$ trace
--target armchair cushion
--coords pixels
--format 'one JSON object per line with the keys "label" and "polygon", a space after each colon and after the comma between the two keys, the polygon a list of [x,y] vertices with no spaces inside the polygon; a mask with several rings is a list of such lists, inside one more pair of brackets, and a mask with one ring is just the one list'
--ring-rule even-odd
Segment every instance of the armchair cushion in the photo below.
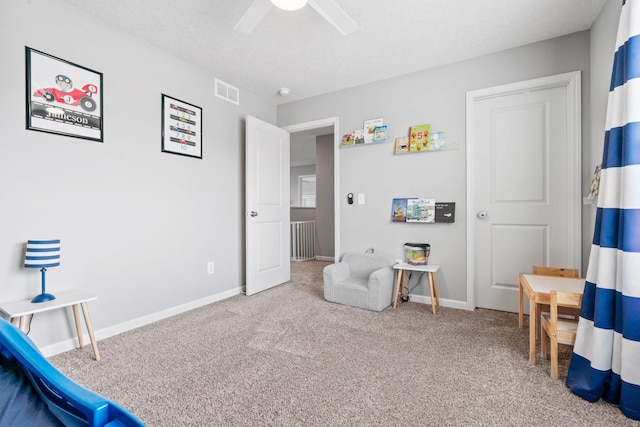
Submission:
{"label": "armchair cushion", "polygon": [[380,311],[390,305],[392,301],[394,272],[392,267],[395,263],[395,259],[388,255],[376,253],[354,252],[347,252],[340,262],[326,266],[323,271],[324,285],[324,298],[328,301],[375,311]]}

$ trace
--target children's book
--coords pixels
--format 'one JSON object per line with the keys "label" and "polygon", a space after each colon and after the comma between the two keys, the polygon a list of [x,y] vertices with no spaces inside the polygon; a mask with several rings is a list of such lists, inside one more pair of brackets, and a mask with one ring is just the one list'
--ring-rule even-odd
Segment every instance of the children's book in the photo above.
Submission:
{"label": "children's book", "polygon": [[407,198],[394,198],[392,205],[392,222],[406,222],[407,202]]}
{"label": "children's book", "polygon": [[354,135],[353,133],[349,133],[342,136],[341,146],[350,146],[354,145]]}
{"label": "children's book", "polygon": [[445,148],[444,132],[442,131],[433,131],[430,135],[430,150],[441,150]]}
{"label": "children's book", "polygon": [[354,141],[356,145],[359,144],[364,144],[365,142],[365,131],[364,129],[354,130]]}
{"label": "children's book", "polygon": [[435,199],[407,199],[407,205],[406,222],[435,223]]}
{"label": "children's book", "polygon": [[374,142],[374,134],[376,127],[383,126],[383,118],[379,118],[377,119],[373,119],[364,121],[364,133],[365,131],[364,139],[364,143],[370,143]]}
{"label": "children's book", "polygon": [[408,153],[409,151],[409,137],[407,136],[404,136],[400,137],[396,137],[395,142],[395,154]]}
{"label": "children's book", "polygon": [[410,127],[409,147],[409,151],[412,152],[426,151],[429,150],[430,144],[430,124],[424,124],[420,125]]}
{"label": "children's book", "polygon": [[455,222],[455,202],[437,202],[435,205],[435,222],[451,223]]}
{"label": "children's book", "polygon": [[373,138],[373,142],[376,143],[386,142],[387,140],[387,128],[386,124],[381,126],[377,126],[374,131]]}

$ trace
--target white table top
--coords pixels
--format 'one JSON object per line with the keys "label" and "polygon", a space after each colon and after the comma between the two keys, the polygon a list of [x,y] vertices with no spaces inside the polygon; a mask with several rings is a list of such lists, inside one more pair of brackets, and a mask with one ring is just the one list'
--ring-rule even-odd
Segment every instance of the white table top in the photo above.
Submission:
{"label": "white table top", "polygon": [[416,265],[405,262],[400,262],[393,266],[394,269],[401,270],[415,271],[428,272],[437,272],[440,266],[434,264],[420,265]]}
{"label": "white table top", "polygon": [[578,293],[582,294],[584,290],[585,280],[584,278],[573,278],[527,274],[523,274],[523,275],[534,293],[549,293],[553,290]]}
{"label": "white table top", "polygon": [[50,301],[38,303],[33,303],[29,300],[20,301],[2,304],[0,306],[0,311],[10,318],[19,317],[69,306],[91,301],[97,299],[97,297],[85,291],[79,290],[74,290],[70,291],[66,291],[54,294],[55,299]]}

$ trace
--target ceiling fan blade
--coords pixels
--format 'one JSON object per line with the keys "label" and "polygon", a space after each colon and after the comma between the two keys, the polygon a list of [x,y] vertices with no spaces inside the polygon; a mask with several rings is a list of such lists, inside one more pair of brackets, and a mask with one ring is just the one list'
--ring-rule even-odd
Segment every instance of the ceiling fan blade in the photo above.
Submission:
{"label": "ceiling fan blade", "polygon": [[355,31],[359,28],[358,24],[333,0],[310,0],[309,3],[313,8],[340,32],[345,35],[349,34]]}
{"label": "ceiling fan blade", "polygon": [[235,26],[234,29],[248,34],[252,32],[272,7],[272,4],[270,0],[255,0],[243,15]]}

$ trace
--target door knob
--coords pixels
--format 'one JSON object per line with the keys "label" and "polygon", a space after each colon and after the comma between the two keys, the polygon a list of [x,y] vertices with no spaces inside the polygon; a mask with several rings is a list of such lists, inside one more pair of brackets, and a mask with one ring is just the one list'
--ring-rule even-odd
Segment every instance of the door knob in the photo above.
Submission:
{"label": "door knob", "polygon": [[254,211],[251,211],[250,216],[252,217],[254,217],[258,216],[258,213]]}
{"label": "door knob", "polygon": [[482,219],[486,219],[488,217],[488,213],[486,211],[482,210],[477,213],[477,218]]}

